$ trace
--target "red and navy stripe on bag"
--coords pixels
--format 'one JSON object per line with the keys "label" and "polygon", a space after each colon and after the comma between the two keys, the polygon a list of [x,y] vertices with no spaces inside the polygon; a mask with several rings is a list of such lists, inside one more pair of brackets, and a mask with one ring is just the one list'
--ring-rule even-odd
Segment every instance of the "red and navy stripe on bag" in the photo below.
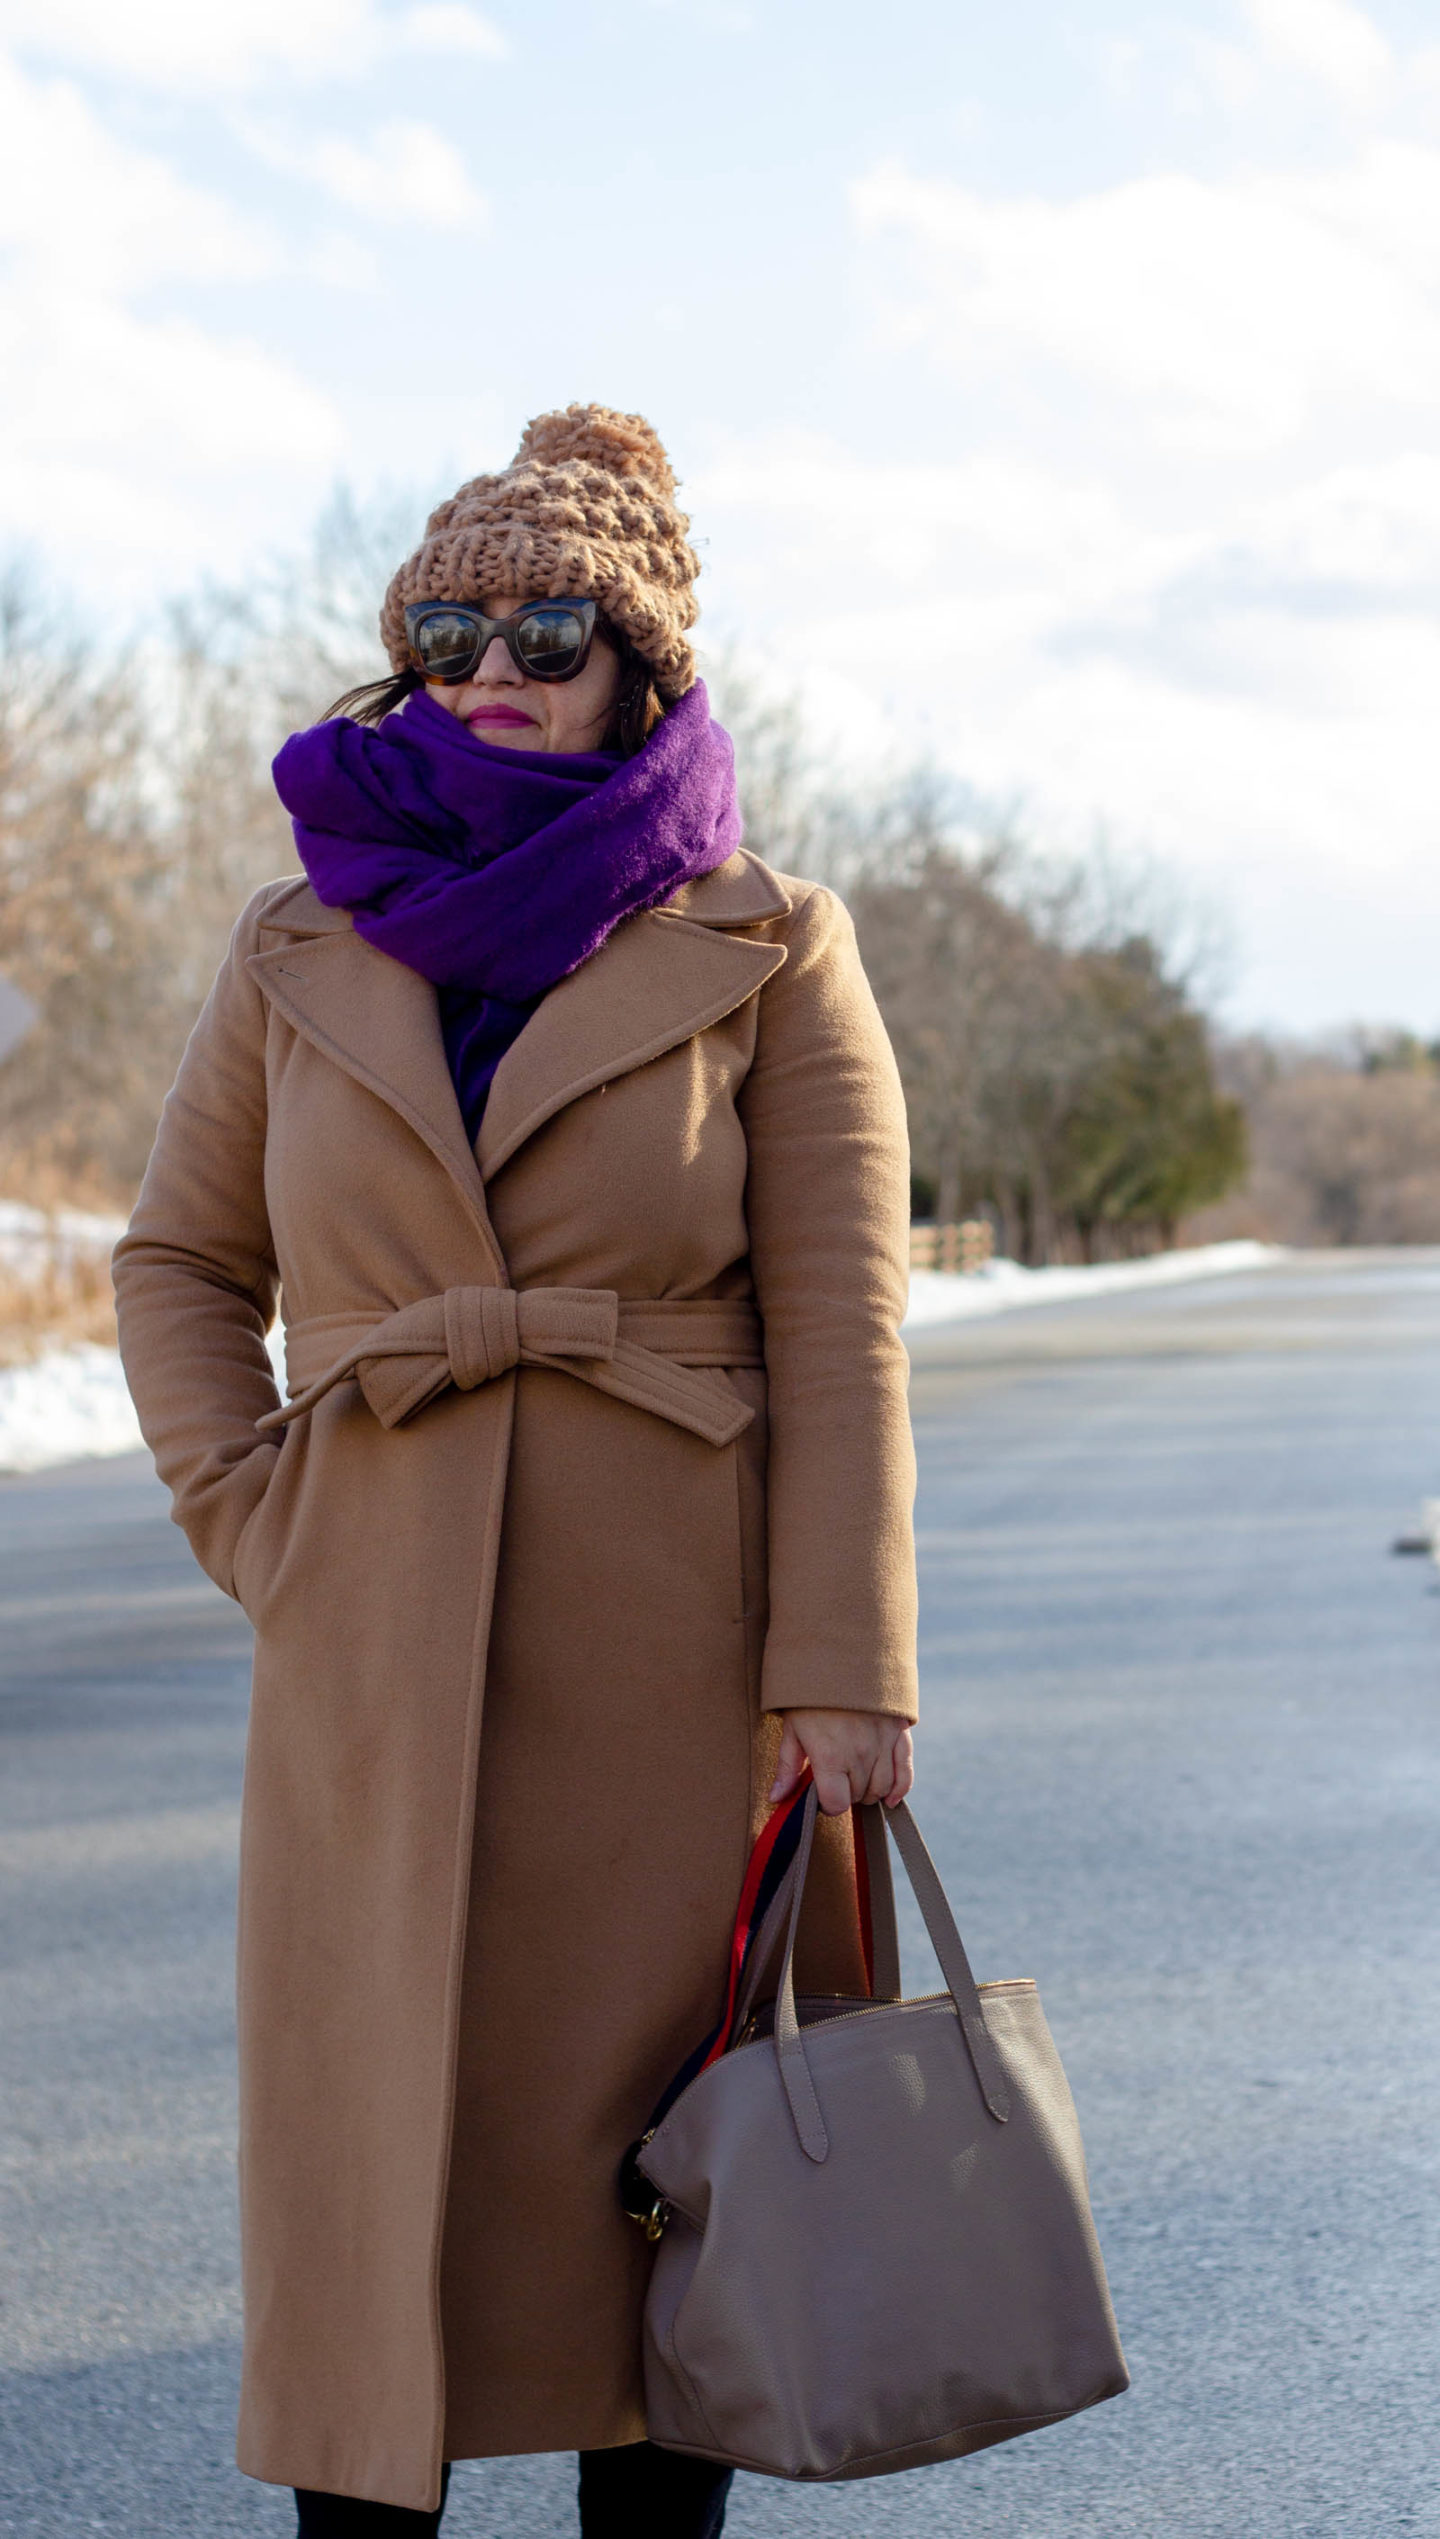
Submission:
{"label": "red and navy stripe on bag", "polygon": [[[730,1946],[725,2003],[720,2021],[678,2069],[658,2101],[645,2134],[628,2148],[621,2163],[617,2184],[622,2209],[654,2240],[661,2234],[668,2209],[638,2165],[636,2156],[693,2079],[729,2049],[752,1955],[766,1915],[797,1853],[803,1827],[804,1807],[812,1776],[807,1764],[794,1791],[774,1808],[754,1845],[743,1882]],[[868,1990],[873,1994],[874,1958],[870,1884],[864,1839],[857,1811],[852,1817],[858,1916]]]}
{"label": "red and navy stripe on bag", "polygon": [[690,2081],[728,2049],[749,1960],[763,1920],[798,1850],[810,1775],[808,1767],[794,1793],[776,1806],[753,1846],[743,1884],[731,1941],[724,2008],[718,2024],[693,2051],[669,2082],[650,2118],[651,2131],[658,2125]]}
{"label": "red and navy stripe on bag", "polygon": [[[794,1792],[775,1807],[754,1844],[744,1878],[731,1941],[724,2008],[719,2022],[673,2076],[652,2113],[648,2132],[654,2132],[691,2080],[732,2047],[737,2013],[755,1945],[766,1915],[796,1855],[802,1831],[805,1802],[812,1777],[807,1764]],[[859,1819],[854,1819],[854,1852],[859,1922],[868,1989],[873,1992],[873,1939],[868,1865]],[[654,2191],[632,2165],[638,2142],[626,2155],[621,2174],[621,2200],[637,2220],[646,2218],[632,2199],[632,2192],[647,2212],[654,2202]]]}

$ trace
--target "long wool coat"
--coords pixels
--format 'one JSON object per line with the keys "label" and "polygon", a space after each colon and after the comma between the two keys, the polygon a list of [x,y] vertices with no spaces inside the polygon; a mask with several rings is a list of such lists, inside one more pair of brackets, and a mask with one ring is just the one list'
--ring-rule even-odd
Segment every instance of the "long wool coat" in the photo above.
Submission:
{"label": "long wool coat", "polygon": [[[839,902],[741,852],[658,910],[633,917],[544,1001],[501,1063],[472,1152],[446,1067],[434,991],[294,881],[268,886],[248,907],[185,1057],[116,1271],[124,1360],[146,1434],[198,1559],[254,1621],[256,1654],[240,1870],[241,2171],[246,2333],[239,2459],[256,2477],[430,2509],[444,2457],[618,2444],[644,2436],[638,2324],[648,2257],[615,2200],[615,2167],[668,2076],[717,2016],[738,1886],[789,1705],[915,1714],[912,1464],[901,1341],[909,1215],[905,1123],[895,1066]],[[808,1937],[811,1987],[863,1990],[846,1818],[832,1821]],[[294,1412],[281,1413],[263,1341],[280,1296]]]}

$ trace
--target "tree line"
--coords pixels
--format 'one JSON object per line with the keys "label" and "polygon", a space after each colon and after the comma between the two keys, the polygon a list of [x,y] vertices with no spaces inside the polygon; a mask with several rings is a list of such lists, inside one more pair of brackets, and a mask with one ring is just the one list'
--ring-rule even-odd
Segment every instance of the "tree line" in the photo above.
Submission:
{"label": "tree line", "polygon": [[1251,1157],[1248,1177],[1220,1205],[1204,1212],[1193,1229],[1201,1236],[1251,1235],[1302,1246],[1440,1244],[1440,1046],[1406,1031],[1354,1028],[1308,1042],[1248,1036],[1217,1043],[1217,1077],[1246,1111]]}
{"label": "tree line", "polygon": [[125,1208],[139,1185],[163,1097],[239,910],[260,882],[297,869],[289,824],[270,783],[269,765],[282,740],[373,665],[373,590],[413,526],[336,501],[322,520],[309,553],[273,568],[244,593],[208,585],[172,608],[160,634],[137,646],[83,636],[23,571],[0,580],[0,970],[39,1007],[39,1024],[0,1067],[0,1195]]}
{"label": "tree line", "polygon": [[[1347,1051],[1282,1052],[1255,1041],[1217,1048],[1183,918],[1143,872],[1099,855],[1059,860],[1036,853],[1016,820],[925,767],[839,780],[793,703],[767,695],[722,658],[707,666],[716,713],[735,736],[748,841],[779,868],[827,880],[845,896],[899,1063],[909,1108],[917,1216],[991,1218],[1000,1251],[1025,1262],[1105,1258],[1173,1243],[1181,1229],[1258,1231],[1306,1241],[1440,1239],[1440,1087],[1430,1054],[1399,1056],[1381,1036]],[[17,577],[0,591],[0,968],[40,1006],[40,1024],[0,1069],[0,1191],[124,1206],[138,1183],[164,1091],[239,907],[259,881],[296,868],[288,825],[268,778],[279,742],[376,666],[376,596],[415,524],[396,507],[364,510],[337,498],[305,554],[274,566],[243,592],[208,585],[173,608],[162,638],[134,648],[81,639]],[[1347,1200],[1336,1188],[1337,1151],[1351,1157]]]}
{"label": "tree line", "polygon": [[1243,1179],[1247,1154],[1244,1106],[1216,1083],[1208,1027],[1193,986],[1183,920],[1143,870],[1099,856],[1059,862],[1036,855],[1013,820],[927,768],[838,789],[818,769],[793,711],[766,705],[742,679],[722,676],[724,718],[736,736],[749,839],[778,864],[832,881],[851,907],[866,968],[891,1037],[907,1096],[915,1214],[948,1223],[988,1215],[1001,1253],[1027,1263],[1102,1259],[1171,1245],[1183,1223]]}

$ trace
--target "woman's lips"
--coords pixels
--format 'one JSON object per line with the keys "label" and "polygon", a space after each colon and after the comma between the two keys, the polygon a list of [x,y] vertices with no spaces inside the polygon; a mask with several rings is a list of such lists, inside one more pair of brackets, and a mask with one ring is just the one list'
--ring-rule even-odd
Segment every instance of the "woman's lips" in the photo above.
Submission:
{"label": "woman's lips", "polygon": [[496,704],[479,708],[465,718],[470,726],[487,725],[509,728],[528,726],[534,719],[522,712],[507,706]]}

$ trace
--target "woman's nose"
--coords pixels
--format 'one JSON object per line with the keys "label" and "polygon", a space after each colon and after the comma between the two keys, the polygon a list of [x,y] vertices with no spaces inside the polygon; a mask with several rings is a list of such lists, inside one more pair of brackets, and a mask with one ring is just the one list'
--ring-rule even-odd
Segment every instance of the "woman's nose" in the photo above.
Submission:
{"label": "woman's nose", "polygon": [[472,677],[493,684],[520,684],[524,676],[516,666],[502,637],[493,637]]}

